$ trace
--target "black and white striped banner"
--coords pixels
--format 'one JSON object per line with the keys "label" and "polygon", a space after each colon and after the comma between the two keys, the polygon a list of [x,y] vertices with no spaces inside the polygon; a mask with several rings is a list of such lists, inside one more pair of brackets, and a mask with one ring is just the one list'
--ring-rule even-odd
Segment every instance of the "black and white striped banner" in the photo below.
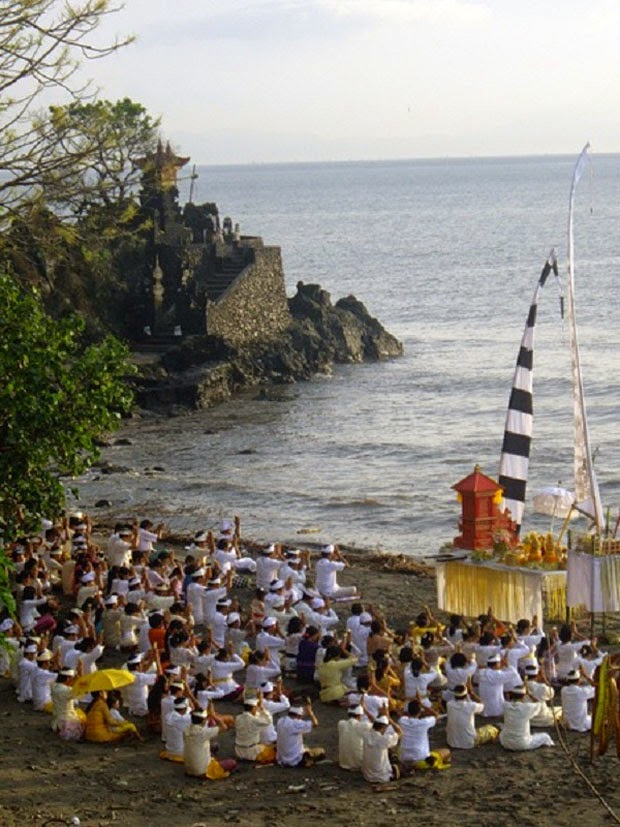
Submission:
{"label": "black and white striped banner", "polygon": [[533,428],[533,357],[534,335],[539,291],[552,271],[558,277],[558,271],[555,250],[552,250],[543,268],[536,287],[529,311],[518,355],[506,420],[500,463],[499,482],[503,490],[502,510],[509,509],[513,520],[520,529],[524,510],[530,450]]}

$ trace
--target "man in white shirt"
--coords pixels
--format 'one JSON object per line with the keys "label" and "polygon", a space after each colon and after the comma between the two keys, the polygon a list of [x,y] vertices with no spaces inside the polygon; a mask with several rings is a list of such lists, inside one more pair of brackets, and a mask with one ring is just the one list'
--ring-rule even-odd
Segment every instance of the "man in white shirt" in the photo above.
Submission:
{"label": "man in white shirt", "polygon": [[321,549],[321,558],[316,562],[315,577],[315,585],[320,594],[329,598],[355,598],[359,596],[356,586],[346,587],[340,586],[337,582],[337,572],[341,571],[349,565],[336,546],[329,544]]}
{"label": "man in white shirt", "polygon": [[219,731],[218,727],[207,726],[207,711],[197,709],[191,712],[191,724],[183,730],[183,759],[186,775],[196,777],[206,777],[212,779],[227,777],[236,767],[236,762],[232,759],[226,759],[219,761],[212,759],[210,741],[217,736]]}
{"label": "man in white shirt", "polygon": [[528,694],[539,704],[537,713],[530,721],[530,726],[535,727],[547,727],[554,726],[554,722],[561,716],[561,707],[549,706],[549,702],[552,702],[555,696],[555,690],[546,680],[540,668],[537,663],[527,663],[524,669],[524,679]]}
{"label": "man in white shirt", "polygon": [[270,586],[271,582],[278,579],[280,569],[284,566],[285,562],[282,554],[274,543],[261,550],[256,562],[256,587],[268,591]]}
{"label": "man in white shirt", "polygon": [[374,721],[370,730],[364,737],[361,771],[365,779],[371,783],[376,784],[386,783],[391,780],[399,778],[400,774],[398,766],[391,763],[389,751],[395,748],[398,743],[401,733],[400,727],[387,716],[379,716]]}
{"label": "man in white shirt", "polygon": [[505,749],[513,751],[532,750],[541,747],[554,745],[550,736],[546,733],[531,734],[530,727],[530,720],[535,717],[539,709],[538,701],[531,702],[526,700],[527,695],[526,686],[517,686],[512,688],[508,694],[510,699],[504,703],[504,723],[499,736],[499,741]]}
{"label": "man in white shirt", "polygon": [[166,735],[165,748],[158,757],[178,763],[183,763],[184,747],[184,741],[183,737],[184,731],[191,725],[191,714],[189,710],[188,700],[184,696],[174,700],[174,710],[167,715],[166,724]]}
{"label": "man in white shirt", "polygon": [[147,661],[144,661],[142,655],[135,655],[129,658],[127,662],[127,668],[134,676],[134,682],[123,688],[123,695],[125,703],[131,715],[138,717],[145,717],[148,713],[148,706],[147,702],[149,687],[153,685],[161,672],[161,668],[158,657],[157,650],[153,650],[157,669],[155,672],[145,671]]}
{"label": "man in white shirt", "polygon": [[242,760],[253,761],[263,764],[274,763],[276,756],[275,748],[264,743],[263,734],[273,721],[263,708],[261,698],[246,698],[244,702],[244,712],[237,716],[235,720],[235,754]]}
{"label": "man in white shirt", "polygon": [[581,675],[577,670],[571,670],[566,677],[567,685],[561,689],[562,718],[566,728],[579,732],[588,732],[591,728],[592,718],[588,711],[588,700],[594,697],[595,693],[594,682],[586,677],[587,684],[580,685]]}
{"label": "man in white shirt", "polygon": [[363,753],[364,737],[371,730],[372,724],[365,714],[361,704],[348,709],[348,718],[338,722],[338,744],[339,766],[345,770],[360,771]]}
{"label": "man in white shirt", "polygon": [[429,741],[429,733],[431,728],[435,726],[437,719],[437,713],[427,708],[417,698],[408,702],[406,714],[400,717],[398,722],[401,729],[400,759],[403,769],[442,768],[450,764],[450,751],[446,749],[439,749],[431,751]]}
{"label": "man in white shirt", "polygon": [[453,691],[454,699],[447,702],[447,722],[446,733],[448,745],[454,749],[469,749],[497,739],[499,732],[496,726],[486,725],[477,729],[475,725],[475,715],[483,712],[484,706],[477,697],[470,699],[467,689],[464,685],[457,685]]}
{"label": "man in white shirt", "polygon": [[[321,760],[326,756],[324,750],[320,748],[309,748],[305,746],[303,738],[305,734],[309,734],[315,726],[319,726],[310,701],[305,707],[291,706],[287,715],[280,718],[277,724],[277,735],[276,758],[279,765],[287,767],[310,766],[316,761]],[[303,718],[305,712],[307,719]]]}
{"label": "man in white shirt", "polygon": [[499,717],[503,714],[504,688],[508,685],[514,685],[520,682],[519,676],[515,669],[507,665],[507,661],[496,654],[488,659],[486,668],[479,669],[477,674],[478,684],[478,694],[484,706],[483,717]]}

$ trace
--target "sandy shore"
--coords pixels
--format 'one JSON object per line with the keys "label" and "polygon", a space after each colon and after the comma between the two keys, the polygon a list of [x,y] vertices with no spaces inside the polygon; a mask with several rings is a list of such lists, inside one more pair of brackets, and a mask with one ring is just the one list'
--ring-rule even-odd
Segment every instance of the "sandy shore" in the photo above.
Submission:
{"label": "sandy shore", "polygon": [[[325,746],[330,761],[308,770],[283,770],[274,766],[257,769],[245,764],[228,779],[212,783],[185,778],[182,767],[158,759],[160,741],[153,735],[143,744],[128,743],[117,746],[63,743],[49,731],[50,718],[18,703],[7,680],[0,683],[2,750],[0,754],[0,826],[11,827],[68,823],[60,820],[77,816],[84,827],[119,825],[126,827],[194,827],[238,824],[250,827],[285,824],[295,827],[309,823],[343,825],[429,824],[434,825],[549,827],[565,824],[602,825],[617,823],[573,770],[561,746],[529,753],[510,754],[497,745],[453,753],[453,766],[444,772],[420,774],[402,781],[392,790],[376,793],[358,774],[348,773],[337,766],[336,726],[342,711],[315,703],[320,725],[308,743]],[[424,603],[435,606],[435,581],[432,573],[415,575],[383,570],[379,562],[360,556],[342,581],[358,584],[366,601],[381,606],[396,627],[412,616]],[[570,753],[616,811],[620,813],[619,762],[613,741],[609,752],[592,767],[589,760],[589,736],[567,734]],[[232,756],[231,736],[226,733],[219,738],[221,757]],[[444,723],[440,722],[433,732],[432,745],[445,745]],[[239,707],[220,703],[223,712],[238,713]],[[107,655],[100,665],[111,664]]]}

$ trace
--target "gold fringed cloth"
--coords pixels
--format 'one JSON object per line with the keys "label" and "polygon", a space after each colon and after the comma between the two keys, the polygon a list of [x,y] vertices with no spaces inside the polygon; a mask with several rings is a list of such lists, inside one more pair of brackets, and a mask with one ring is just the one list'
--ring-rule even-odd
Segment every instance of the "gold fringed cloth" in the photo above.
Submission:
{"label": "gold fringed cloth", "polygon": [[438,607],[445,611],[474,617],[484,613],[491,607],[497,618],[514,623],[523,618],[531,618],[536,614],[542,623],[544,616],[548,619],[563,619],[566,611],[566,572],[531,570],[491,563],[474,563],[467,561],[450,561],[436,564]]}

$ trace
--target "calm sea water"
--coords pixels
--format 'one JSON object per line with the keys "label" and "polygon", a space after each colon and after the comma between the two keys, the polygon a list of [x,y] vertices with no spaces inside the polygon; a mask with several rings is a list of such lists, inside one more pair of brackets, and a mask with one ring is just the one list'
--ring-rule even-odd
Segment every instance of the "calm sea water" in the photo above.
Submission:
{"label": "calm sea water", "polygon": [[[216,201],[222,214],[240,222],[242,233],[261,235],[267,244],[281,245],[289,295],[299,280],[320,283],[335,299],[353,292],[405,345],[405,357],[387,363],[338,367],[332,376],[281,389],[277,401],[255,401],[253,391],[212,410],[165,421],[132,423],[122,431],[135,444],[106,450],[105,459],[136,469],[130,473],[80,481],[83,507],[104,496],[113,501],[113,514],[149,515],[185,531],[216,525],[222,517],[240,513],[246,535],[261,539],[331,541],[420,555],[431,554],[455,535],[460,509],[450,488],[478,463],[487,474],[497,475],[506,408],[517,351],[537,278],[552,245],[557,248],[565,282],[566,231],[569,191],[575,157],[557,157],[211,167],[200,169],[195,201]],[[575,221],[577,314],[590,427],[603,501],[616,517],[620,503],[619,374],[620,312],[616,294],[620,256],[620,156],[595,156],[578,189]],[[540,300],[535,353],[535,436],[530,466],[529,495],[549,484],[572,485],[572,409],[566,322],[560,320],[558,288],[550,280]],[[527,509],[524,527],[549,525]],[[166,471],[145,475],[155,465]],[[319,529],[308,537],[298,532]]]}

